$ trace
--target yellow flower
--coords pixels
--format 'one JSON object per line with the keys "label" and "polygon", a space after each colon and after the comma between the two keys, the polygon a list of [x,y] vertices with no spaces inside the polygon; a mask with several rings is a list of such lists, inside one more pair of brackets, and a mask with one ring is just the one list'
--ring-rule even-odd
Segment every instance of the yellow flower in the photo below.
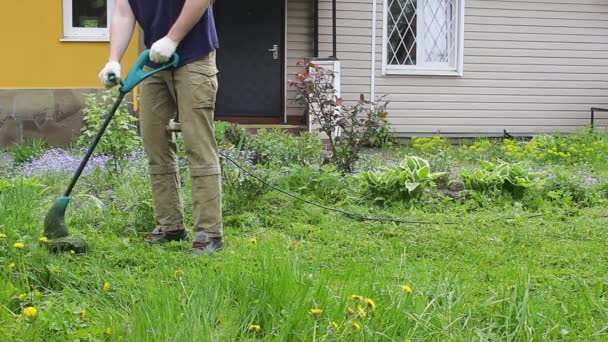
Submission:
{"label": "yellow flower", "polygon": [[376,305],[374,301],[370,298],[366,298],[365,301],[372,310],[375,310],[376,309]]}
{"label": "yellow flower", "polygon": [[0,233],[0,239],[7,238],[7,235],[2,233]]}
{"label": "yellow flower", "polygon": [[108,291],[110,290],[110,284],[109,282],[105,282],[103,285],[103,291],[107,292]]}
{"label": "yellow flower", "polygon": [[358,317],[364,318],[366,317],[366,313],[364,309],[361,305],[360,305],[357,306]]}
{"label": "yellow flower", "polygon": [[24,243],[20,242],[17,242],[13,244],[13,247],[19,249],[23,249],[25,247]]}
{"label": "yellow flower", "polygon": [[337,322],[333,321],[332,320],[331,325],[334,329],[338,330],[339,326]]}
{"label": "yellow flower", "polygon": [[70,254],[75,254],[75,251],[74,250],[70,250]]}
{"label": "yellow flower", "polygon": [[106,336],[107,335],[111,335],[112,331],[113,330],[109,327],[107,327],[105,331]]}
{"label": "yellow flower", "polygon": [[24,301],[26,299],[27,295],[24,293],[22,293],[18,295],[19,302],[20,301]]}
{"label": "yellow flower", "polygon": [[408,293],[412,293],[412,289],[410,285],[404,285],[401,287],[404,292]]}
{"label": "yellow flower", "polygon": [[352,322],[352,326],[357,330],[359,330],[361,327],[359,323],[355,321],[356,322]]}
{"label": "yellow flower", "polygon": [[30,306],[26,308],[22,312],[24,316],[32,318],[36,317],[37,313],[37,309],[34,307]]}
{"label": "yellow flower", "polygon": [[316,317],[322,314],[323,310],[322,309],[314,308],[312,310],[311,308],[308,312],[311,316]]}
{"label": "yellow flower", "polygon": [[351,299],[357,301],[362,301],[365,299],[362,296],[358,295],[351,295]]}
{"label": "yellow flower", "polygon": [[13,268],[16,267],[16,264],[13,262],[9,263],[8,266],[9,268]]}
{"label": "yellow flower", "polygon": [[261,331],[261,326],[256,324],[253,324],[249,326],[249,331],[253,332],[257,332]]}
{"label": "yellow flower", "polygon": [[254,238],[250,238],[249,241],[251,244],[257,244],[257,240],[254,236]]}
{"label": "yellow flower", "polygon": [[43,243],[44,243],[48,242],[48,238],[44,236],[43,236],[39,238],[39,241]]}
{"label": "yellow flower", "polygon": [[176,270],[174,274],[174,275],[176,278],[180,278],[180,279],[184,277],[185,276],[185,272],[182,270]]}
{"label": "yellow flower", "polygon": [[353,308],[349,307],[348,306],[347,310],[349,314],[354,314],[355,312]]}

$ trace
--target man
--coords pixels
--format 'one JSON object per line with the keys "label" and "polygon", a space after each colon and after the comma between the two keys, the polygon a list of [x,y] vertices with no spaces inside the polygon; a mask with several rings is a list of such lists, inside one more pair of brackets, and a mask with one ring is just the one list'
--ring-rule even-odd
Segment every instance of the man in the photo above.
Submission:
{"label": "man", "polygon": [[222,219],[221,190],[221,178],[217,145],[214,138],[213,115],[217,90],[215,50],[219,47],[210,0],[117,0],[112,20],[110,52],[109,61],[98,76],[105,87],[114,86],[108,79],[111,73],[120,78],[121,71],[120,62],[131,39],[136,21],[144,31],[144,43],[150,50],[150,66],[166,63],[176,51],[181,58],[180,67],[160,72],[143,81],[141,86],[140,119],[141,133],[148,158],[155,217],[159,225],[145,238],[148,243],[155,244],[188,239],[183,220],[183,208],[176,154],[176,145],[172,134],[167,128],[170,121],[178,112],[192,181],[193,220],[195,233],[191,253],[195,255],[206,254],[222,249],[224,245]]}

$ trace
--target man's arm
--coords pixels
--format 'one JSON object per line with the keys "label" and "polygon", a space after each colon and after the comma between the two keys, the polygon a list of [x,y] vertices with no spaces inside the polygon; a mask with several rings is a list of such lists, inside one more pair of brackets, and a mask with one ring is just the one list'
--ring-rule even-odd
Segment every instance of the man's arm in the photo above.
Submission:
{"label": "man's arm", "polygon": [[112,18],[110,52],[109,60],[119,62],[122,58],[131,40],[135,25],[135,17],[129,4],[128,0],[117,0]]}
{"label": "man's arm", "polygon": [[167,35],[168,38],[179,44],[190,31],[199,21],[209,7],[210,0],[186,0],[183,7],[180,15]]}

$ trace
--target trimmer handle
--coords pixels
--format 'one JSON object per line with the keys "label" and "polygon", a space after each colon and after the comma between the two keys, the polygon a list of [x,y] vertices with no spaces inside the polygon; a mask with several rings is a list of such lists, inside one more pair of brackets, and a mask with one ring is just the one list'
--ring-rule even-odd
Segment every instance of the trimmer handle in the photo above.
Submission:
{"label": "trimmer handle", "polygon": [[143,69],[146,64],[149,60],[149,50],[143,50],[128,73],[126,78],[117,82],[115,75],[110,75],[108,78],[110,82],[120,83],[119,91],[122,93],[128,93],[145,79],[159,72],[179,65],[180,59],[179,55],[175,53],[168,62],[155,69],[150,70],[146,72]]}

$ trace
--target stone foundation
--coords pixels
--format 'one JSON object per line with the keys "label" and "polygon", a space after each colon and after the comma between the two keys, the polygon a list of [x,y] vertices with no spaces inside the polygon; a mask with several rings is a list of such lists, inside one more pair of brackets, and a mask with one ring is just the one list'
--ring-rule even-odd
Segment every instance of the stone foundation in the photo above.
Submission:
{"label": "stone foundation", "polygon": [[78,135],[82,126],[82,113],[84,94],[101,92],[100,89],[39,89],[8,90],[0,89],[0,147],[16,143],[23,143],[35,138],[43,139],[51,146],[66,146]]}

